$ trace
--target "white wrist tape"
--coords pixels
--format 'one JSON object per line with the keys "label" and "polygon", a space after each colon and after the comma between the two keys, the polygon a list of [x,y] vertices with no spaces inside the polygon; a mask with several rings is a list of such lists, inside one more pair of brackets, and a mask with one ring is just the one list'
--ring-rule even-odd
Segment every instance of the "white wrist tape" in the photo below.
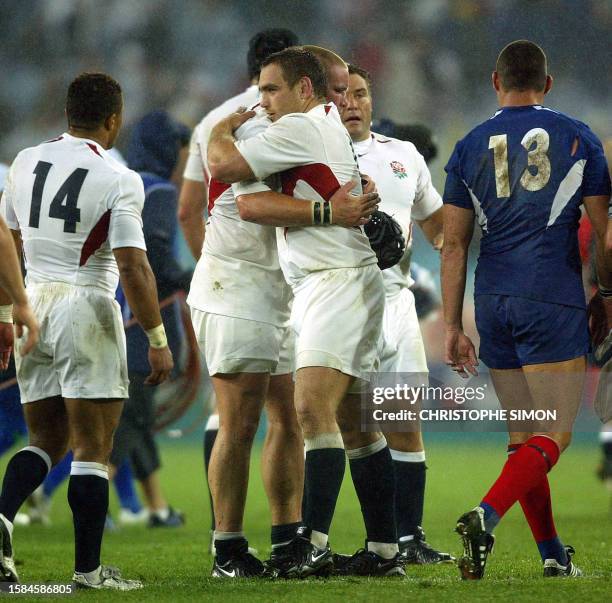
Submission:
{"label": "white wrist tape", "polygon": [[0,305],[0,322],[5,323],[13,323],[13,304],[7,305]]}
{"label": "white wrist tape", "polygon": [[165,329],[163,323],[158,326],[153,328],[146,331],[145,332],[148,338],[150,346],[154,348],[162,348],[167,347],[168,344]]}

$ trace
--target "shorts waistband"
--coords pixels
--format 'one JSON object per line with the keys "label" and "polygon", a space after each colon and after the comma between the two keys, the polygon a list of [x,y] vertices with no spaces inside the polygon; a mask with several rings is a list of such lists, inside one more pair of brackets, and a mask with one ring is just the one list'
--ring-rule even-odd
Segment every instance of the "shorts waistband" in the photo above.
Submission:
{"label": "shorts waistband", "polygon": [[94,285],[73,284],[56,281],[49,281],[51,282],[37,283],[29,283],[26,287],[26,292],[32,294],[38,294],[43,292],[58,295],[66,295],[77,292],[78,293],[89,292],[104,296],[114,300],[114,295],[105,289]]}

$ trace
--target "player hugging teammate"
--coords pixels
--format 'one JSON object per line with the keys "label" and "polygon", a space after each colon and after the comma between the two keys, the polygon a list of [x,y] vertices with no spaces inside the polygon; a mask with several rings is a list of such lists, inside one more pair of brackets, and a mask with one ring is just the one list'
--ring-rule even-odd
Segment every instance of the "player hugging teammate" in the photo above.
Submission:
{"label": "player hugging teammate", "polygon": [[[196,210],[190,242],[198,261],[188,299],[198,342],[207,362],[218,404],[219,428],[210,463],[209,482],[215,510],[213,576],[218,578],[340,576],[402,577],[407,565],[453,561],[427,544],[422,525],[425,482],[425,454],[421,433],[361,432],[360,395],[375,371],[428,373],[404,248],[414,219],[435,249],[443,249],[442,276],[447,362],[458,374],[476,373],[476,351],[461,327],[468,249],[476,216],[483,232],[476,286],[476,319],[481,338],[481,358],[488,364],[502,406],[559,407],[569,421],[552,429],[511,430],[508,462],[481,503],[456,521],[466,551],[459,564],[462,578],[482,579],[495,527],[507,510],[519,500],[542,555],[545,576],[578,576],[571,547],[562,545],[554,526],[547,475],[569,442],[582,391],[588,336],[575,233],[579,205],[585,203],[596,234],[599,289],[596,301],[612,317],[611,230],[608,219],[610,182],[600,142],[584,124],[541,105],[552,84],[542,50],[528,41],[513,42],[500,53],[493,81],[501,109],[458,143],[448,165],[443,208],[422,155],[411,144],[371,132],[371,82],[368,73],[320,46],[286,47],[292,35],[262,32],[256,43],[265,48],[246,96],[255,106],[216,118],[214,127],[205,131],[204,120],[194,135],[195,156],[209,177],[207,234]],[[102,535],[108,500],[108,461],[127,386],[125,338],[114,294],[120,277],[133,314],[148,334],[152,385],[165,381],[173,367],[144,244],[141,216],[144,194],[141,178],[108,156],[122,122],[121,87],[106,74],[82,74],[71,83],[67,101],[68,133],[17,155],[2,200],[2,211],[17,245],[26,251],[28,307],[13,253],[0,273],[0,338],[3,367],[13,340],[11,322],[30,327],[30,341],[16,344],[17,372],[31,443],[9,461],[0,495],[0,581],[18,581],[11,536],[16,512],[70,445],[74,452],[68,496],[75,524],[75,583],[83,588],[131,590],[143,586],[100,562]],[[252,443],[264,407],[271,425],[264,449],[264,481],[272,515],[271,556],[262,563],[249,547],[242,527]],[[351,556],[332,553],[329,532],[348,458],[366,533],[366,545]],[[195,180],[189,185],[197,209],[204,185]],[[6,247],[7,233],[0,221],[0,246]],[[380,211],[394,213],[400,225]]]}

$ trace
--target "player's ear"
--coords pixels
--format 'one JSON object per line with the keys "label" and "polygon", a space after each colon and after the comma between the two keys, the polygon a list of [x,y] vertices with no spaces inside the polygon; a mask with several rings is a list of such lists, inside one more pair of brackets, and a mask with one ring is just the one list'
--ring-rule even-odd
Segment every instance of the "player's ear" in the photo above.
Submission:
{"label": "player's ear", "polygon": [[546,76],[546,81],[544,90],[544,94],[546,94],[552,89],[553,83],[553,78],[550,74]]}
{"label": "player's ear", "polygon": [[104,126],[106,130],[111,132],[116,130],[118,126],[119,122],[119,118],[118,114],[114,113],[107,117],[105,121]]}
{"label": "player's ear", "polygon": [[500,92],[500,83],[499,76],[497,71],[493,71],[491,78],[492,80],[492,84],[496,92]]}
{"label": "player's ear", "polygon": [[309,77],[305,76],[300,79],[300,96],[302,100],[305,100],[313,96],[314,96],[314,92],[313,88],[312,83]]}

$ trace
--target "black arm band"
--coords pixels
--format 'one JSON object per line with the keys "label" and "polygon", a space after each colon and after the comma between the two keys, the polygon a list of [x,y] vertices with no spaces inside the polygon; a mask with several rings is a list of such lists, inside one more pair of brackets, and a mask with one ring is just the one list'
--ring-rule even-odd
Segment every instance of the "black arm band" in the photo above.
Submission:
{"label": "black arm band", "polygon": [[323,224],[328,225],[332,224],[332,215],[331,206],[329,201],[325,201],[323,204]]}

